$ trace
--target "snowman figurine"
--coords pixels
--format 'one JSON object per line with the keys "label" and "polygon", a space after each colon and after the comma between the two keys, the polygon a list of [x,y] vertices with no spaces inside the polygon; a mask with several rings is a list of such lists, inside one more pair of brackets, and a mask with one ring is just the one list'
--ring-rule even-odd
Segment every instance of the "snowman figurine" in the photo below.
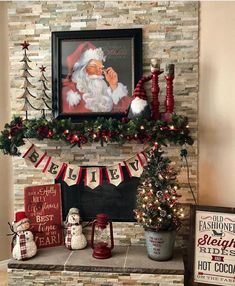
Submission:
{"label": "snowman figurine", "polygon": [[66,230],[65,245],[68,249],[72,250],[76,250],[85,248],[87,245],[87,241],[83,233],[82,232],[82,226],[80,223],[80,217],[79,210],[76,208],[71,208],[68,213],[65,224],[66,226]]}
{"label": "snowman figurine", "polygon": [[12,254],[13,258],[17,260],[23,260],[28,259],[36,255],[37,251],[37,247],[32,233],[29,229],[30,225],[29,220],[26,216],[24,211],[19,211],[21,212],[16,212],[15,216],[15,220],[13,223],[13,228],[16,234],[16,237],[13,243],[13,247]]}

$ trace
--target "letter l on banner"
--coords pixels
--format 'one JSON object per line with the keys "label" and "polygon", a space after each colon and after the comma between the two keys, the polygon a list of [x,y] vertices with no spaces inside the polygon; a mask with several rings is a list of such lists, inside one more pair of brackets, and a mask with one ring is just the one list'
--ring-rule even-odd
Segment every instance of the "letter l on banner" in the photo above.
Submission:
{"label": "letter l on banner", "polygon": [[65,181],[68,186],[70,186],[75,184],[79,184],[81,178],[82,172],[82,168],[75,165],[72,165],[70,164],[66,166],[66,170],[65,171],[63,180]]}

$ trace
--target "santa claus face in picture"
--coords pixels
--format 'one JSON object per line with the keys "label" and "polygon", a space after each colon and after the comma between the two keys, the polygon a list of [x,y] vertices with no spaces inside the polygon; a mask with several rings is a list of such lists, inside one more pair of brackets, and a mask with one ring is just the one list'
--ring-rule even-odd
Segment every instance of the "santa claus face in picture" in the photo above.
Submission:
{"label": "santa claus face in picture", "polygon": [[85,102],[85,107],[90,110],[96,112],[110,112],[113,107],[113,103],[112,99],[108,93],[108,86],[104,79],[102,74],[108,71],[103,71],[103,65],[102,61],[98,60],[91,60],[87,65],[80,70],[74,71],[73,76],[72,74],[72,79],[76,84],[77,89],[83,93],[83,98]]}
{"label": "santa claus face in picture", "polygon": [[85,68],[86,72],[88,76],[96,75],[98,76],[102,76],[104,66],[103,65],[102,61],[96,60],[91,60]]}

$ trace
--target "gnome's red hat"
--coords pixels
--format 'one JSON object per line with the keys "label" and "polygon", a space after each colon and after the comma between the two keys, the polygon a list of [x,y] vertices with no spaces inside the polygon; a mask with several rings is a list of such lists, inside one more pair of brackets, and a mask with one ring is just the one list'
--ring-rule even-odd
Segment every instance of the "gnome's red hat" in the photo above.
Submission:
{"label": "gnome's red hat", "polygon": [[105,60],[104,54],[101,48],[96,48],[96,46],[91,43],[92,42],[86,41],[78,46],[78,48],[70,55],[67,58],[68,75],[67,78],[70,78],[74,69],[76,69],[85,65],[92,59],[103,60],[101,61]]}

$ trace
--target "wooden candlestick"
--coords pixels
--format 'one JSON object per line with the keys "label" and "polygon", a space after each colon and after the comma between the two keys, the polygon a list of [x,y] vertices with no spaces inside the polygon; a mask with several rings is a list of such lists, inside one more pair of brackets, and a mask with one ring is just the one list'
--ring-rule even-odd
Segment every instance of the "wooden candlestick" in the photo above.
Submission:
{"label": "wooden candlestick", "polygon": [[167,121],[171,120],[172,114],[174,110],[174,102],[173,89],[174,71],[174,64],[167,64],[165,70],[166,89],[165,107],[165,111],[162,115],[162,119]]}
{"label": "wooden candlestick", "polygon": [[162,73],[160,70],[160,61],[156,59],[151,59],[151,65],[152,81],[152,85],[151,89],[152,95],[152,106],[151,117],[153,120],[157,120],[160,119],[159,105],[158,95],[160,90],[158,82],[158,76]]}

